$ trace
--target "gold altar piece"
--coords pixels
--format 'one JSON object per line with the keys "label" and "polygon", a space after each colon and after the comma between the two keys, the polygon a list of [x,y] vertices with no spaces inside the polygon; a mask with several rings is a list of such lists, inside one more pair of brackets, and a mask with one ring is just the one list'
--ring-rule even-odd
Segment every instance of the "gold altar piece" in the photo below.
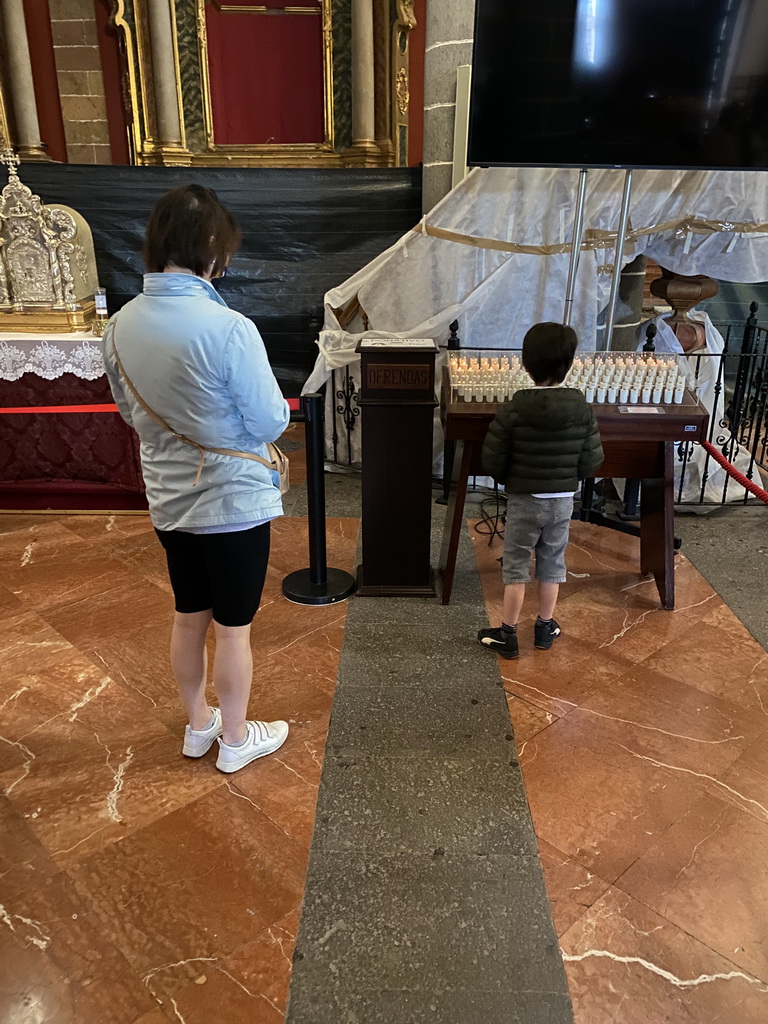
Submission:
{"label": "gold altar piece", "polygon": [[18,177],[19,158],[7,148],[0,155],[0,162],[8,168],[8,180],[0,195],[0,332],[62,333],[86,330],[96,318],[94,297],[98,284],[92,236],[87,222],[77,211],[62,205],[47,206]]}

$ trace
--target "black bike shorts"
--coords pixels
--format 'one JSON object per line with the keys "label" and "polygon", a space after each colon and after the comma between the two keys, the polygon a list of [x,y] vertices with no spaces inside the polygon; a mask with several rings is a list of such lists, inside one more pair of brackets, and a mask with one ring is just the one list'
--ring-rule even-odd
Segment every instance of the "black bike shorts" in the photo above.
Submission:
{"label": "black bike shorts", "polygon": [[268,564],[270,544],[270,522],[252,528],[234,532],[213,534],[194,534],[178,531],[155,531],[165,551],[177,613],[193,613],[212,609],[214,621],[225,626],[243,626],[251,623],[259,607]]}

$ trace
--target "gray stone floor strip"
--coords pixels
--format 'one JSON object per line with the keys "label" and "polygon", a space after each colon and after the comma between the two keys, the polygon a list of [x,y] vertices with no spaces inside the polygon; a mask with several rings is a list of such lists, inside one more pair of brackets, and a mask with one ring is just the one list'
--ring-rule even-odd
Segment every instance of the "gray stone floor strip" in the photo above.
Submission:
{"label": "gray stone floor strip", "polygon": [[572,1024],[572,1013],[496,659],[473,641],[476,630],[488,624],[470,541],[465,535],[460,551],[454,604],[444,609],[437,601],[355,598],[350,606],[320,788],[315,829],[292,978],[286,1024]]}

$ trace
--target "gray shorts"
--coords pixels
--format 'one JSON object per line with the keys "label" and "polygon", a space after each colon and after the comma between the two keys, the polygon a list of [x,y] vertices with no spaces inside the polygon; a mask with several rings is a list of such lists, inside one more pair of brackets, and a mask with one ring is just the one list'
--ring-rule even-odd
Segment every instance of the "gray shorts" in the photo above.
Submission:
{"label": "gray shorts", "polygon": [[565,550],[568,542],[570,523],[574,505],[572,497],[552,498],[537,498],[529,494],[508,494],[502,570],[503,583],[508,584],[526,583],[530,581],[531,556],[535,551],[536,561],[535,577],[539,582],[564,583],[566,579]]}

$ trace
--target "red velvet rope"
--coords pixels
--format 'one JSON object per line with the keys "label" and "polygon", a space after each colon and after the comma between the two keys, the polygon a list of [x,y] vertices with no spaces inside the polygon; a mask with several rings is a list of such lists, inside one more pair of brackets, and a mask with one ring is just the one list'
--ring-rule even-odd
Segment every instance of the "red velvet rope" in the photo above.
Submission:
{"label": "red velvet rope", "polygon": [[89,405],[34,406],[24,407],[8,407],[0,408],[0,415],[19,414],[43,414],[66,413],[115,413],[119,410],[115,404],[93,404]]}
{"label": "red velvet rope", "polygon": [[765,504],[768,505],[768,492],[750,480],[740,472],[708,441],[701,441],[702,446],[708,453],[721,467],[725,469],[729,476],[746,489]]}
{"label": "red velvet rope", "polygon": [[[30,406],[26,407],[8,407],[0,408],[0,415],[7,414],[51,414],[64,413],[68,414],[77,413],[118,413],[118,407],[114,404],[93,404],[91,405]],[[287,399],[289,407],[292,411],[298,411],[300,406],[300,399]]]}

